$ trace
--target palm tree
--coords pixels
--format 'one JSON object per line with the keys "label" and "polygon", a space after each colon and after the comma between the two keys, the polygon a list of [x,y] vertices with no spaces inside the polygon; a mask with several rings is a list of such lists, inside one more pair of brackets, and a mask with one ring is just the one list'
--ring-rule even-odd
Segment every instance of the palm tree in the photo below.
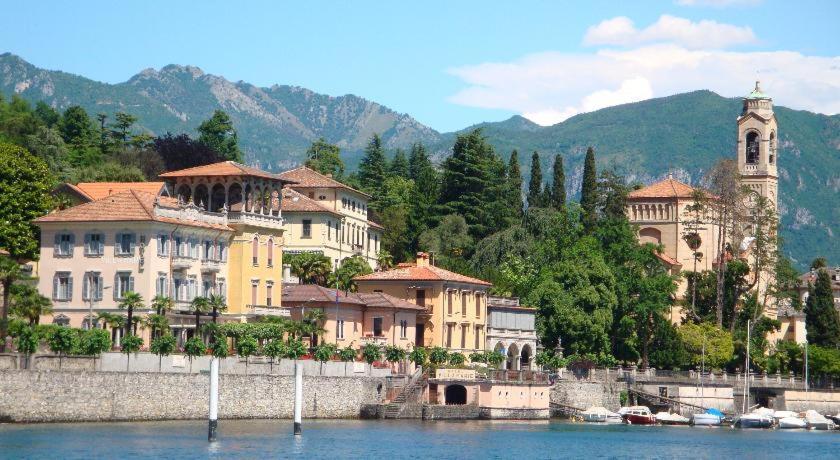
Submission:
{"label": "palm tree", "polygon": [[219,313],[227,310],[226,300],[224,296],[215,294],[210,294],[208,301],[209,305],[212,310],[212,320],[214,324],[217,322],[217,318]]}
{"label": "palm tree", "polygon": [[326,319],[326,313],[321,309],[311,309],[304,314],[303,322],[305,334],[310,337],[310,347],[315,341],[316,336],[320,339],[326,331],[323,326]]}
{"label": "palm tree", "polygon": [[393,265],[393,257],[388,251],[384,250],[380,250],[376,255],[377,267],[377,271],[382,271],[390,269]]}
{"label": "palm tree", "polygon": [[200,323],[200,318],[201,314],[207,314],[210,310],[210,303],[206,297],[197,297],[192,300],[191,305],[192,312],[195,314],[195,336],[197,337],[199,333]]}
{"label": "palm tree", "polygon": [[37,325],[41,315],[49,314],[53,312],[51,300],[47,298],[39,293],[34,287],[28,285],[20,284],[12,286],[11,293],[10,310],[13,315],[28,320],[30,326]]}
{"label": "palm tree", "polygon": [[143,308],[143,300],[140,294],[132,291],[128,291],[124,293],[118,305],[120,309],[127,309],[126,332],[126,337],[133,335],[133,329],[134,323],[133,314],[135,309]]}
{"label": "palm tree", "polygon": [[156,336],[157,329],[160,329],[162,333],[165,332],[165,328],[161,329],[158,327],[162,324],[161,317],[164,322],[166,313],[174,307],[174,303],[170,297],[158,295],[152,299],[151,308],[155,311],[155,315],[150,315],[147,319],[147,324],[151,330],[151,336],[153,340]]}
{"label": "palm tree", "polygon": [[315,253],[303,253],[295,256],[290,263],[292,273],[299,278],[300,284],[308,284],[312,283],[319,284],[325,284],[328,276],[331,270],[329,257]]}
{"label": "palm tree", "polygon": [[2,316],[0,314],[0,352],[5,352],[5,341],[9,309],[9,305],[11,293],[11,288],[14,282],[21,277],[21,272],[19,264],[14,260],[8,257],[0,257],[0,285],[2,285],[3,291]]}
{"label": "palm tree", "polygon": [[[101,312],[97,314],[97,319],[105,324],[109,327],[113,329],[122,329],[125,325],[125,317],[115,314],[107,312]],[[115,340],[113,343],[113,347],[116,347],[120,345]]]}

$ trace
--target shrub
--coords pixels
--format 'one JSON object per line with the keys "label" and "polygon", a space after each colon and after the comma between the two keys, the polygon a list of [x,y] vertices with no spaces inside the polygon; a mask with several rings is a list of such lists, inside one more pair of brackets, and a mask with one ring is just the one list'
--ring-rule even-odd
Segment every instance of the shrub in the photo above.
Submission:
{"label": "shrub", "polygon": [[75,351],[79,345],[79,336],[77,331],[68,327],[62,326],[56,328],[48,338],[48,344],[51,351],[60,355],[66,355]]}
{"label": "shrub", "polygon": [[143,343],[143,338],[133,335],[128,335],[122,339],[121,348],[122,346],[122,352],[126,354],[137,353],[140,349]]}
{"label": "shrub", "polygon": [[361,349],[362,358],[368,363],[372,365],[375,361],[378,361],[381,357],[382,351],[380,345],[369,343],[364,345]]}
{"label": "shrub", "polygon": [[409,359],[416,365],[421,366],[425,364],[428,358],[428,352],[425,348],[421,347],[415,347],[409,355]]}
{"label": "shrub", "polygon": [[247,336],[242,337],[236,341],[236,351],[239,356],[246,358],[246,363],[249,356],[255,354],[258,348],[258,344],[257,339],[249,335],[245,335]]}
{"label": "shrub", "polygon": [[184,352],[191,360],[195,357],[203,355],[206,351],[206,347],[204,343],[200,337],[192,337],[185,343],[184,348]]}
{"label": "shrub", "polygon": [[466,359],[464,355],[461,353],[451,353],[448,358],[448,361],[450,365],[457,366],[463,365]]}
{"label": "shrub", "polygon": [[27,355],[30,355],[36,352],[40,341],[37,332],[32,327],[24,327],[17,332],[16,344],[18,351]]}
{"label": "shrub", "polygon": [[335,344],[322,343],[315,348],[314,354],[314,358],[318,361],[323,363],[329,361],[336,354],[337,348]]}
{"label": "shrub", "polygon": [[110,334],[105,329],[91,329],[82,333],[80,347],[81,353],[85,355],[97,356],[110,349],[112,345]]}
{"label": "shrub", "polygon": [[169,355],[174,352],[177,342],[175,337],[169,333],[158,337],[153,340],[150,345],[150,351],[154,354],[160,357]]}
{"label": "shrub", "polygon": [[306,354],[306,347],[300,339],[295,338],[293,339],[289,339],[286,345],[286,353],[285,357],[291,359],[297,360],[302,356]]}
{"label": "shrub", "polygon": [[406,359],[407,354],[406,350],[398,346],[390,345],[384,348],[385,360],[391,363],[398,363]]}
{"label": "shrub", "polygon": [[434,365],[440,365],[448,362],[448,351],[441,347],[437,346],[432,348],[429,354],[429,358],[430,362]]}
{"label": "shrub", "polygon": [[355,360],[357,356],[357,351],[349,346],[345,348],[338,351],[338,355],[341,360],[345,362],[349,362]]}

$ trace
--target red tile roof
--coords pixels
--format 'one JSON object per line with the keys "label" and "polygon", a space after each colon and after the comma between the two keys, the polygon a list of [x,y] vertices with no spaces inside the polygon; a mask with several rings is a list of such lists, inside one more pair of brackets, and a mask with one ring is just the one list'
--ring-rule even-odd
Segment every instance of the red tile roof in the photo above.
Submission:
{"label": "red tile roof", "polygon": [[663,253],[655,252],[654,251],[654,255],[661,260],[667,265],[671,267],[676,266],[683,266],[680,262],[673,258]]}
{"label": "red tile roof", "polygon": [[294,188],[341,188],[353,191],[366,197],[370,197],[370,195],[352,188],[347,185],[327,176],[305,166],[302,166],[280,173],[279,176],[284,179],[294,183]]}
{"label": "red tile roof", "polygon": [[641,189],[632,191],[628,195],[628,199],[641,198],[692,198],[694,190],[691,186],[676,180],[670,177],[645,187]]}
{"label": "red tile roof", "polygon": [[[282,301],[286,307],[296,306],[288,304],[306,304],[313,307],[320,303],[336,303],[336,290],[313,284],[283,284]],[[338,290],[338,303],[369,307],[370,308],[387,308],[401,310],[408,310],[425,311],[425,308],[412,303],[384,293],[346,293]]]}
{"label": "red tile roof", "polygon": [[367,222],[370,227],[376,228],[382,230],[384,230],[384,227],[381,225],[375,222],[368,220]]}
{"label": "red tile roof", "polygon": [[157,216],[154,215],[154,204],[156,199],[161,207],[177,209],[178,203],[176,199],[168,197],[160,197],[154,194],[135,190],[126,190],[105,197],[101,199],[85,203],[52,213],[34,220],[35,223],[54,222],[114,222],[137,221],[152,221],[184,225],[221,230],[232,230],[227,225]]}
{"label": "red tile roof", "polygon": [[308,197],[293,189],[287,187],[283,189],[283,199],[281,202],[281,208],[282,212],[323,212],[341,216],[341,214]]}
{"label": "red tile roof", "polygon": [[418,266],[415,264],[400,264],[395,268],[366,275],[358,276],[353,279],[356,281],[381,281],[396,280],[411,281],[415,280],[436,281],[448,281],[491,286],[489,282],[452,272],[432,265],[424,266]]}
{"label": "red tile roof", "polygon": [[[255,168],[250,167],[233,161],[225,161],[212,164],[204,165],[175,171],[171,171],[160,175],[161,178],[189,177],[194,176],[246,176],[263,178],[277,180],[281,180],[279,175],[271,173]],[[292,181],[286,180],[286,182],[294,182]]]}
{"label": "red tile roof", "polygon": [[76,189],[92,200],[98,200],[110,195],[128,190],[136,190],[156,195],[160,193],[164,186],[164,182],[81,182],[74,186],[67,184]]}

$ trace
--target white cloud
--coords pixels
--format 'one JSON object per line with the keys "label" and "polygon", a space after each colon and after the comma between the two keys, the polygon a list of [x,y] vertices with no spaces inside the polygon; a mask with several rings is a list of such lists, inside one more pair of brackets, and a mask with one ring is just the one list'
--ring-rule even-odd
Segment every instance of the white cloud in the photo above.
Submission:
{"label": "white cloud", "polygon": [[606,20],[588,29],[583,40],[584,44],[591,45],[635,46],[650,43],[673,43],[692,49],[722,49],[733,45],[755,43],[757,38],[750,27],[741,27],[709,20],[704,20],[693,22],[687,19],[663,14],[655,23],[643,29],[637,29],[632,20],[626,17],[618,17]]}
{"label": "white cloud", "polygon": [[462,105],[515,111],[540,124],[546,125],[559,122],[575,114],[618,104],[701,89],[709,89],[727,97],[741,96],[749,92],[758,72],[764,90],[772,96],[777,104],[831,114],[840,112],[840,57],[809,56],[790,51],[742,52],[715,50],[697,50],[673,44],[657,44],[628,49],[606,49],[580,54],[550,52],[528,55],[511,62],[486,63],[450,69],[451,73],[464,81],[468,85],[449,99]]}
{"label": "white cloud", "polygon": [[721,8],[732,6],[754,6],[762,3],[762,0],[676,0],[676,4],[684,6],[705,6]]}

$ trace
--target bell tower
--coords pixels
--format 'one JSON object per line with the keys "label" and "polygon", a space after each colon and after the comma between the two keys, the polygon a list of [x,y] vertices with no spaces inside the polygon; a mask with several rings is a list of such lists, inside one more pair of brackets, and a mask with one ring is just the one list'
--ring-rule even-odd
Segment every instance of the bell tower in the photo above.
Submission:
{"label": "bell tower", "polygon": [[755,89],[744,98],[742,113],[737,119],[738,131],[738,141],[737,145],[738,165],[742,183],[759,194],[769,199],[775,211],[778,211],[778,176],[777,172],[778,152],[778,132],[776,119],[774,115],[772,99],[761,90],[760,82],[756,80]]}

